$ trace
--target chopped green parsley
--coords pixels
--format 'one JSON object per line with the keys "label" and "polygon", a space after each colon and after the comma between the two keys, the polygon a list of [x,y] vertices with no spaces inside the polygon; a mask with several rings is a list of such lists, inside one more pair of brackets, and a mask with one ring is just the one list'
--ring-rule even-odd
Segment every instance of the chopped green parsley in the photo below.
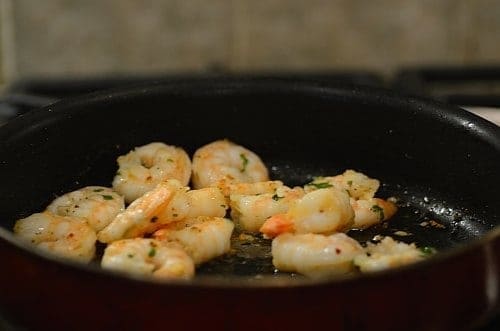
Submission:
{"label": "chopped green parsley", "polygon": [[93,192],[100,192],[104,190],[103,188],[97,188],[99,189],[94,189]]}
{"label": "chopped green parsley", "polygon": [[380,214],[379,215],[379,219],[380,221],[384,220],[385,217],[383,208],[377,205],[373,205],[370,209],[372,212]]}
{"label": "chopped green parsley", "polygon": [[149,257],[154,257],[156,253],[156,249],[153,247],[151,247],[148,254]]}
{"label": "chopped green parsley", "polygon": [[419,248],[422,253],[423,256],[429,256],[435,253],[437,251],[433,248],[428,246],[424,246]]}
{"label": "chopped green parsley", "polygon": [[316,183],[314,181],[306,185],[311,186],[313,186],[318,189],[329,188],[329,187],[333,187],[333,185],[327,182],[320,182]]}
{"label": "chopped green parsley", "polygon": [[113,197],[110,195],[102,195],[105,201],[106,200],[113,200]]}
{"label": "chopped green parsley", "polygon": [[240,172],[244,172],[245,171],[249,161],[245,155],[246,154],[240,154],[240,158],[242,159],[242,169],[241,167]]}

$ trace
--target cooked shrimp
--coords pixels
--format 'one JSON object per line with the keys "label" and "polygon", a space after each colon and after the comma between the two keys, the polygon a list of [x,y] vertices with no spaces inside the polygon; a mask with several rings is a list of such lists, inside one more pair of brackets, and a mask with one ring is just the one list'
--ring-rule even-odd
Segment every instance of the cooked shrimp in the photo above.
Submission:
{"label": "cooked shrimp", "polygon": [[229,184],[240,182],[260,182],[269,180],[267,168],[259,157],[251,151],[241,146],[227,140],[218,140],[200,148],[194,153],[192,166],[193,172],[192,181],[194,188],[199,188],[217,186],[223,189],[223,193],[227,195],[226,188]]}
{"label": "cooked shrimp", "polygon": [[224,217],[228,208],[228,205],[224,196],[219,188],[213,187],[206,188],[195,190],[191,190],[186,193],[188,201],[188,212],[185,218],[191,218],[199,216],[203,216]]}
{"label": "cooked shrimp", "polygon": [[189,191],[188,187],[182,186],[180,182],[176,180],[168,180],[157,185],[157,187],[136,200],[129,205],[126,210],[116,216],[116,217],[108,226],[98,233],[98,239],[102,242],[109,243],[116,240],[137,237],[152,233],[163,226],[171,222],[179,221],[189,217],[204,216],[216,216],[220,217],[225,215],[227,207],[224,197],[218,188],[209,188]]}
{"label": "cooked shrimp", "polygon": [[418,249],[414,243],[408,244],[396,241],[390,237],[386,237],[376,244],[368,242],[365,250],[365,254],[361,254],[354,259],[354,264],[359,267],[362,272],[376,271],[400,266],[418,262],[424,258],[424,254]]}
{"label": "cooked shrimp", "polygon": [[21,219],[17,221],[14,227],[14,233],[22,240],[28,242],[45,251],[52,254],[82,262],[88,262],[94,258],[96,237],[95,231],[88,225],[85,219],[77,217],[55,215],[49,212],[36,213],[26,218]]}
{"label": "cooked shrimp", "polygon": [[195,218],[169,224],[165,227],[155,232],[153,237],[161,241],[177,241],[182,245],[193,259],[196,264],[200,264],[222,255],[228,252],[230,248],[230,240],[234,225],[231,221],[225,218],[217,217],[209,217],[201,216]]}
{"label": "cooked shrimp", "polygon": [[286,232],[305,233],[330,233],[348,230],[352,226],[354,218],[354,213],[349,201],[349,195],[344,191],[339,189],[333,188],[320,189],[308,193],[293,203],[290,207],[287,213],[274,215],[265,221],[260,230],[266,237],[271,238]]}
{"label": "cooked shrimp", "polygon": [[277,189],[283,187],[284,185],[282,181],[261,181],[263,182],[243,183],[233,183],[228,186],[229,191],[229,195],[257,195],[267,193],[275,193]]}
{"label": "cooked shrimp", "polygon": [[358,200],[351,199],[351,205],[353,208],[355,215],[353,228],[364,229],[389,219],[396,213],[397,209],[396,205],[390,201],[385,200],[377,198],[371,198],[366,200],[362,199]]}
{"label": "cooked shrimp", "polygon": [[118,194],[111,189],[106,187],[96,186],[89,186],[78,190],[67,193],[55,199],[46,209],[55,214],[63,216],[73,216],[82,217],[86,219],[88,223],[96,232],[101,230],[113,220],[117,214],[123,211],[125,207],[123,197]]}
{"label": "cooked shrimp", "polygon": [[[268,218],[277,214],[286,213],[294,202],[304,196],[304,192],[302,188],[298,187],[292,189],[284,185],[280,182],[263,182],[248,184],[246,189],[239,189],[231,190],[231,192],[250,192],[252,193],[237,194],[231,193],[230,197],[231,217],[234,221],[238,223],[243,230],[251,232],[258,232],[260,228]],[[265,183],[269,183],[267,187],[273,190],[266,190],[258,191],[255,187],[252,191],[252,186],[260,186],[265,189]],[[276,183],[281,183],[281,186],[277,186]]]}
{"label": "cooked shrimp", "polygon": [[280,271],[295,272],[311,277],[323,277],[348,273],[353,270],[353,259],[360,254],[363,254],[363,249],[359,243],[355,240],[342,233],[338,233],[327,236],[319,234],[312,234],[283,234],[272,240],[272,253],[274,266]]}
{"label": "cooked shrimp", "polygon": [[136,148],[125,155],[120,156],[117,160],[119,167],[118,171],[113,181],[113,188],[125,197],[125,201],[129,203],[156,187],[157,184],[168,179],[176,179],[180,181],[182,185],[188,185],[191,174],[191,162],[187,153],[181,148],[164,144],[160,142],[154,142]]}
{"label": "cooked shrimp", "polygon": [[162,242],[152,239],[138,238],[115,241],[105,249],[101,264],[103,268],[115,270],[137,275],[150,275],[156,278],[167,279],[189,279],[193,277],[195,272],[195,267],[192,259],[179,244]]}
{"label": "cooked shrimp", "polygon": [[368,199],[373,198],[381,183],[376,179],[370,178],[364,174],[353,170],[346,170],[344,173],[336,176],[324,177],[317,177],[310,183],[305,186],[306,193],[320,188],[335,187],[341,189],[347,190],[350,196],[355,199]]}
{"label": "cooked shrimp", "polygon": [[147,233],[152,233],[163,225],[178,220],[182,220],[188,213],[189,204],[186,193],[188,188],[183,186],[178,180],[170,180],[160,183],[152,190],[135,200],[106,227],[98,233],[98,240],[105,243],[110,243],[116,240],[129,238],[140,237]]}

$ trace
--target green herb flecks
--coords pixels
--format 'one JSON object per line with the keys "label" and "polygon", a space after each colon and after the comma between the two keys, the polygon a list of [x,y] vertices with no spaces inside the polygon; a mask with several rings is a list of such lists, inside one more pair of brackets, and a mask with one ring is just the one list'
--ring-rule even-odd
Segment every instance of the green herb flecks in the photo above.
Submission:
{"label": "green herb flecks", "polygon": [[113,200],[113,197],[110,195],[102,195],[105,201],[106,200]]}
{"label": "green herb flecks", "polygon": [[128,254],[128,256],[127,254],[128,258],[133,258],[134,256],[134,254]]}
{"label": "green herb flecks", "polygon": [[423,246],[425,247],[421,247],[418,249],[422,252],[422,256],[426,257],[431,255],[435,254],[436,250],[433,248],[429,246]]}
{"label": "green herb flecks", "polygon": [[378,214],[379,215],[379,219],[380,221],[384,220],[385,217],[383,208],[377,205],[374,205],[369,209],[373,212]]}
{"label": "green herb flecks", "polygon": [[354,181],[350,180],[346,182],[348,183],[347,184],[350,186],[352,186],[353,182]]}
{"label": "green herb flecks", "polygon": [[327,182],[314,182],[314,181],[306,185],[309,186],[313,186],[318,189],[328,188],[333,187],[333,185]]}
{"label": "green herb flecks", "polygon": [[166,159],[167,162],[174,162],[174,160],[170,158]]}
{"label": "green herb flecks", "polygon": [[99,189],[94,189],[93,192],[100,192],[104,190],[103,188],[97,188]]}
{"label": "green herb flecks", "polygon": [[246,171],[246,168],[249,162],[249,161],[245,155],[246,154],[240,154],[240,158],[242,159],[242,169],[241,167],[240,172],[242,172]]}
{"label": "green herb flecks", "polygon": [[284,198],[284,196],[278,196],[277,192],[276,195],[275,193],[272,197],[273,200],[278,201],[279,201],[279,200]]}
{"label": "green herb flecks", "polygon": [[148,253],[149,258],[150,257],[154,257],[156,255],[156,251],[155,247],[151,247]]}

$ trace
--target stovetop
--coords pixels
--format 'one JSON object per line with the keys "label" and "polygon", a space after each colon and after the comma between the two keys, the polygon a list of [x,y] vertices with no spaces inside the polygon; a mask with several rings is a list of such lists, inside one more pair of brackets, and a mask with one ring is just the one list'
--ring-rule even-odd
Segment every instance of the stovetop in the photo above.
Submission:
{"label": "stovetop", "polygon": [[0,125],[12,118],[29,110],[50,104],[60,99],[100,90],[156,82],[164,82],[173,83],[181,81],[192,81],[210,79],[268,77],[317,81],[327,84],[334,84],[343,83],[387,88],[418,96],[429,98],[459,106],[500,125],[500,67],[486,67],[426,67],[404,68],[398,71],[392,78],[388,78],[381,74],[371,71],[331,71],[275,73],[269,72],[246,74],[228,74],[224,73],[194,74],[135,75],[123,76],[110,76],[79,78],[47,78],[21,79],[8,86],[0,97]]}

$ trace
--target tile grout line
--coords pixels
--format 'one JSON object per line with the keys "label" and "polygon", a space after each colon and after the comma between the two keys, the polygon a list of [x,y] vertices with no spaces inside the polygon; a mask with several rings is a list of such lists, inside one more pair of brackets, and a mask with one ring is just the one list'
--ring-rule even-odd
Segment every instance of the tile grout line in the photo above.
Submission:
{"label": "tile grout line", "polygon": [[236,0],[231,3],[232,11],[231,29],[233,32],[231,36],[231,54],[229,62],[231,71],[237,71],[247,67],[248,63],[247,53],[248,43],[248,29],[246,8],[247,6],[244,0]]}
{"label": "tile grout line", "polygon": [[474,24],[477,19],[477,6],[472,6],[466,1],[462,1],[462,8],[463,10],[462,15],[464,15],[462,23],[463,24],[461,34],[462,32],[463,38],[462,61],[464,65],[472,63],[477,59],[477,40],[474,33],[470,30],[474,28]]}
{"label": "tile grout line", "polygon": [[15,44],[14,22],[13,15],[13,7],[12,0],[0,0],[0,5],[1,43],[2,61],[1,65],[4,80],[3,84],[7,84],[17,77],[17,66]]}

